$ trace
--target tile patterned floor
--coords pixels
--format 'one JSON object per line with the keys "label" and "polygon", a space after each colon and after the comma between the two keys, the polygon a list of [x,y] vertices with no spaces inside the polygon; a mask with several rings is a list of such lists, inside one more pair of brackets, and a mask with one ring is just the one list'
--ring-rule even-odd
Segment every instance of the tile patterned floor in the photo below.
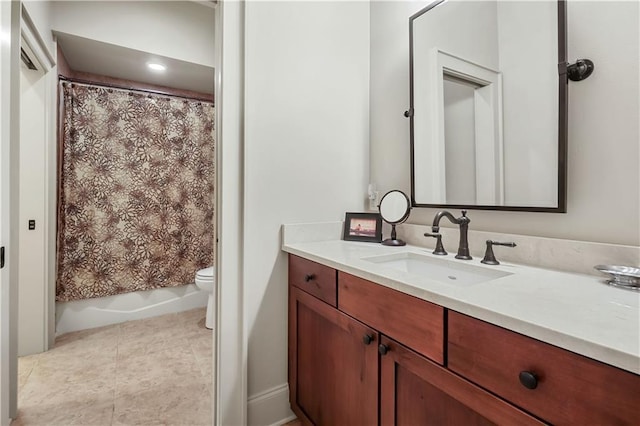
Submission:
{"label": "tile patterned floor", "polygon": [[19,358],[18,418],[11,424],[15,426],[40,425],[53,426],[80,425],[211,425],[212,355],[212,332],[204,327],[205,309],[198,309],[185,312],[65,334],[56,339],[55,348],[45,353]]}

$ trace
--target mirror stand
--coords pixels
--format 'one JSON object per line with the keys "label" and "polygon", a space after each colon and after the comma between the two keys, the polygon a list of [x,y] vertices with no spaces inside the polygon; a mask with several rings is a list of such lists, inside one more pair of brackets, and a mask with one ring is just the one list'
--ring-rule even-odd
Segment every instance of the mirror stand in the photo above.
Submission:
{"label": "mirror stand", "polygon": [[390,238],[387,239],[381,242],[382,245],[391,246],[405,246],[406,242],[397,238],[396,229],[396,225],[397,224],[393,223],[391,224],[392,228]]}

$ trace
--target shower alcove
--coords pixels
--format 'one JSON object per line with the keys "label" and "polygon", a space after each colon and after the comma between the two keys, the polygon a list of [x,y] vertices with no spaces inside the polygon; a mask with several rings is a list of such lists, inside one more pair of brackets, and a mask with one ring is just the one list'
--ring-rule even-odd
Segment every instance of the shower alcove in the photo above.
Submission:
{"label": "shower alcove", "polygon": [[[58,238],[56,324],[57,334],[207,306],[207,296],[193,284],[195,271],[214,264],[215,178],[214,68],[77,36],[57,31],[60,108],[59,127]],[[167,66],[166,72],[150,72],[145,65],[152,61]]]}

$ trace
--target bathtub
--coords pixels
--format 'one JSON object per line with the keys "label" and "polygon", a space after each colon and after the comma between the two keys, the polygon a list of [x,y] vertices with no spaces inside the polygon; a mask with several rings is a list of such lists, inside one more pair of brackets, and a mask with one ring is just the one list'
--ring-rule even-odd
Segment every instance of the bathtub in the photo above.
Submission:
{"label": "bathtub", "polygon": [[132,320],[147,318],[207,306],[208,293],[197,288],[194,283],[178,287],[171,287],[128,293],[105,297],[66,302],[56,302],[56,335],[60,335],[68,332],[104,326]]}

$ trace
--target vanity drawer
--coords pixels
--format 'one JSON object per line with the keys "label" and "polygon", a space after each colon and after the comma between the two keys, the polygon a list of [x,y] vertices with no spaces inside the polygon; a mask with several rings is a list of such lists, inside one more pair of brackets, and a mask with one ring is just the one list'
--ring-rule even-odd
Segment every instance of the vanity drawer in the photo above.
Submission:
{"label": "vanity drawer", "polygon": [[[640,425],[640,406],[638,400],[640,393],[640,376],[616,368],[519,334],[449,310],[448,319],[448,368],[516,405],[553,424],[621,424]],[[520,372],[534,373],[537,387],[530,389],[520,383]]]}
{"label": "vanity drawer", "polygon": [[289,257],[289,283],[335,307],[337,306],[336,301],[337,294],[336,285],[336,270],[312,261],[290,254]]}
{"label": "vanity drawer", "polygon": [[343,272],[338,271],[338,308],[342,311],[419,353],[441,364],[443,363],[444,330],[444,308],[434,304]]}

